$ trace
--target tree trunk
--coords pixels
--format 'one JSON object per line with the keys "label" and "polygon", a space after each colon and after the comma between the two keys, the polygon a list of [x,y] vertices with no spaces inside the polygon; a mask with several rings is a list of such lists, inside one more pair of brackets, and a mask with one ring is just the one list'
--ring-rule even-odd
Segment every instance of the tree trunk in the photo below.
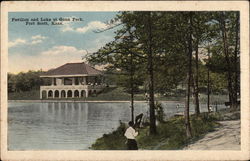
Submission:
{"label": "tree trunk", "polygon": [[228,71],[227,70],[228,82],[229,99],[229,102],[231,102],[230,107],[233,108],[236,104],[238,102],[236,102],[233,90],[232,79],[232,71],[230,58],[228,49],[228,45],[227,34],[224,13],[224,11],[221,15],[220,19],[221,23],[222,36],[223,44],[223,50],[225,57],[227,65]]}
{"label": "tree trunk", "polygon": [[[235,75],[234,89],[235,101],[237,102],[237,101],[238,97],[237,99],[238,87],[238,80],[239,76],[238,73],[239,75],[238,70],[238,50],[239,34],[239,12],[237,12],[236,15],[236,20],[235,24],[236,22],[235,33],[235,44],[234,55]],[[235,108],[237,108],[238,104],[236,103],[236,104]]]}
{"label": "tree trunk", "polygon": [[195,114],[198,115],[200,114],[199,99],[199,83],[198,85],[199,79],[199,69],[198,60],[199,62],[198,55],[198,48],[199,40],[197,39],[196,49],[195,54],[195,59],[196,71],[194,85],[195,101]]}
{"label": "tree trunk", "polygon": [[190,86],[191,82],[192,68],[192,14],[190,11],[189,16],[189,32],[188,49],[188,69],[187,78],[188,80],[186,92],[186,98],[185,109],[184,113],[185,121],[186,134],[187,138],[190,138],[192,136],[191,131],[190,121],[189,114],[190,95]]}
{"label": "tree trunk", "polygon": [[131,120],[134,124],[134,85],[133,74],[134,76],[133,69],[133,55],[131,52],[130,63],[130,79],[131,93]]}
{"label": "tree trunk", "polygon": [[[210,71],[208,67],[207,70],[207,106],[208,112],[211,112],[210,107]],[[210,47],[208,47],[208,62],[210,59]]]}
{"label": "tree trunk", "polygon": [[152,43],[152,27],[151,16],[151,12],[148,12],[148,65],[149,83],[149,97],[150,115],[150,134],[152,135],[156,134],[156,120],[155,115],[154,98],[154,79],[153,64],[153,60]]}

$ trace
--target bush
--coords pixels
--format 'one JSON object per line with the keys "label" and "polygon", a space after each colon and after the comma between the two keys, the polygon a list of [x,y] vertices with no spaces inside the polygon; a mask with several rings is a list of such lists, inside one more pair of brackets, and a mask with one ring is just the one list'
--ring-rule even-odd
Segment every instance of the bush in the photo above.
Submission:
{"label": "bush", "polygon": [[164,123],[164,116],[165,118],[163,107],[161,103],[157,102],[156,102],[155,106],[157,114],[156,117],[158,121],[162,123],[163,121]]}

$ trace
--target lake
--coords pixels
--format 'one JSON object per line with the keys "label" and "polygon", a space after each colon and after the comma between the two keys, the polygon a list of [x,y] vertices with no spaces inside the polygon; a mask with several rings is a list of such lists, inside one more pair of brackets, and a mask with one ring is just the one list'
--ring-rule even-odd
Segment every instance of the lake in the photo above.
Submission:
{"label": "lake", "polygon": [[[119,125],[119,119],[123,122],[128,122],[130,119],[130,103],[126,102],[112,103],[101,103],[93,102],[89,103],[77,102],[68,102],[34,103],[8,102],[8,149],[11,150],[87,150],[94,143],[97,138],[101,137],[104,133],[109,133],[116,129]],[[177,102],[162,102],[166,116],[169,117],[174,115],[175,113],[184,111],[184,104]],[[149,107],[147,103],[139,102],[135,102],[135,116],[142,113],[147,116]],[[205,104],[201,106],[201,111],[204,112],[208,110]],[[219,105],[217,109],[226,108],[222,105]],[[194,112],[194,107],[191,105],[190,112]],[[177,104],[180,104],[179,109],[176,109]]]}

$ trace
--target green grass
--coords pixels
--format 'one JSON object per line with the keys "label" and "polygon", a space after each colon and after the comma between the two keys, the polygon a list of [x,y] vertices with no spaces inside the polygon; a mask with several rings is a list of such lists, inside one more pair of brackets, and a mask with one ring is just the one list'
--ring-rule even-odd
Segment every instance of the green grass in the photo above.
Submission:
{"label": "green grass", "polygon": [[126,149],[126,145],[125,144],[126,140],[124,136],[123,138],[125,131],[125,125],[124,123],[120,123],[120,125],[116,130],[109,134],[105,134],[100,138],[96,140],[95,144],[92,145],[91,149],[105,150],[109,149],[116,150],[124,150]]}
{"label": "green grass", "polygon": [[[192,138],[187,138],[185,134],[185,125],[183,117],[173,117],[162,123],[157,126],[157,135],[149,135],[149,127],[144,127],[146,128],[139,129],[139,134],[137,138],[136,138],[138,143],[139,149],[148,150],[176,150],[181,149],[189,143],[203,136],[208,132],[212,131],[220,125],[216,122],[217,118],[215,116],[205,113],[204,113],[199,116],[200,117],[192,116],[191,117]],[[100,150],[122,150],[126,149],[124,133],[126,128],[124,124],[121,124],[118,129],[113,132],[109,134],[104,134],[102,138],[97,139],[95,143],[92,145],[91,149]]]}

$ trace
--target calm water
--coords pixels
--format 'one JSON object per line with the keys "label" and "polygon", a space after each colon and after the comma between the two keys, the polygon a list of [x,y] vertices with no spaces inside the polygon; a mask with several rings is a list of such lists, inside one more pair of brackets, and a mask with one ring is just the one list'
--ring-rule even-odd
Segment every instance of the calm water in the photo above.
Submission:
{"label": "calm water", "polygon": [[[119,126],[119,121],[128,122],[130,118],[130,112],[129,103],[18,103],[8,103],[8,149],[11,150],[79,150],[88,149],[94,143],[96,139],[100,137],[105,133],[111,132]],[[174,113],[183,111],[183,107],[184,105],[177,102],[164,102],[163,104],[165,113],[168,117],[173,115]],[[143,113],[147,116],[148,106],[146,103],[135,103],[135,115]],[[201,105],[201,111],[206,111],[206,105]],[[176,104],[180,104],[180,108],[176,109]],[[224,106],[219,106],[219,108],[224,108]],[[193,111],[193,107],[191,107],[191,111]]]}

